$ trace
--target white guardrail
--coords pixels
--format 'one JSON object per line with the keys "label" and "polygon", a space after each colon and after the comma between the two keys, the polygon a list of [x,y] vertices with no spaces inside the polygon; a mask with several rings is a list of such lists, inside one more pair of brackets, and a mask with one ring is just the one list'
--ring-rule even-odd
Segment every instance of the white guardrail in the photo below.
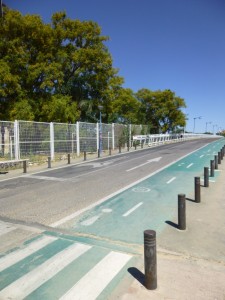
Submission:
{"label": "white guardrail", "polygon": [[199,134],[185,133],[183,134],[163,134],[143,135],[134,135],[133,138],[133,143],[138,142],[138,143],[142,143],[145,145],[147,144],[149,147],[161,144],[183,141],[192,139],[201,138],[211,138],[220,137],[218,136],[207,134]]}

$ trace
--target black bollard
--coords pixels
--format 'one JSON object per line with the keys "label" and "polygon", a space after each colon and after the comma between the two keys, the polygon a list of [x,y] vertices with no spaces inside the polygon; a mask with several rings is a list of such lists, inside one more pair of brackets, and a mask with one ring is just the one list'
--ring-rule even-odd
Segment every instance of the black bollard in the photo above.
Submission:
{"label": "black bollard", "polygon": [[48,168],[51,168],[51,157],[48,157]]}
{"label": "black bollard", "polygon": [[209,187],[209,168],[208,167],[204,167],[204,187]]}
{"label": "black bollard", "polygon": [[86,161],[87,157],[86,153],[86,149],[84,152],[84,161]]}
{"label": "black bollard", "polygon": [[214,174],[215,164],[214,160],[210,160],[210,176],[213,177],[214,177]]}
{"label": "black bollard", "polygon": [[152,290],[156,289],[157,287],[157,267],[156,246],[156,232],[153,230],[145,230],[144,233],[144,255],[145,275],[144,284],[147,289]]}
{"label": "black bollard", "polygon": [[119,153],[121,153],[121,145],[119,145]]}
{"label": "black bollard", "polygon": [[68,164],[72,163],[71,162],[70,157],[70,153],[68,153]]}
{"label": "black bollard", "polygon": [[144,141],[141,141],[141,149],[143,149],[144,143]]}
{"label": "black bollard", "polygon": [[137,148],[137,144],[135,142],[134,147],[136,151]]}
{"label": "black bollard", "polygon": [[215,162],[215,168],[217,171],[218,167],[218,156],[216,155],[214,156],[215,160],[214,158]]}
{"label": "black bollard", "polygon": [[27,173],[27,161],[25,159],[23,162],[23,173]]}
{"label": "black bollard", "polygon": [[223,160],[223,150],[221,148],[220,152],[221,160]]}
{"label": "black bollard", "polygon": [[218,152],[218,164],[221,164],[221,154],[222,153]]}
{"label": "black bollard", "polygon": [[111,146],[109,149],[109,154],[111,157]]}
{"label": "black bollard", "polygon": [[185,194],[179,194],[178,197],[178,228],[181,230],[185,230],[186,228],[186,198]]}
{"label": "black bollard", "polygon": [[100,158],[100,149],[98,149],[98,158]]}
{"label": "black bollard", "polygon": [[196,203],[200,203],[201,201],[200,186],[200,177],[195,177],[195,201]]}

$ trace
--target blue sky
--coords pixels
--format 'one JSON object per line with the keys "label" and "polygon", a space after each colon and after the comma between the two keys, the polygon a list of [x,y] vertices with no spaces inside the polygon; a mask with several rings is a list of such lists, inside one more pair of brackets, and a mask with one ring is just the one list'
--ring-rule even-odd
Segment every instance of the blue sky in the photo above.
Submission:
{"label": "blue sky", "polygon": [[193,131],[194,123],[194,118],[202,116],[202,119],[195,119],[195,132],[204,132],[207,126],[207,131],[217,131],[225,128],[225,0],[62,0],[3,0],[3,2],[11,8],[19,10],[23,14],[40,14],[44,22],[49,22],[52,14],[58,11],[66,11],[68,18],[84,20],[92,20],[98,23],[102,29],[102,34],[110,37],[107,46],[113,58],[115,68],[119,68],[119,73],[125,80],[124,87],[130,88],[135,92],[142,88],[153,90],[170,89],[185,100],[187,107],[184,111],[188,116],[187,130]]}

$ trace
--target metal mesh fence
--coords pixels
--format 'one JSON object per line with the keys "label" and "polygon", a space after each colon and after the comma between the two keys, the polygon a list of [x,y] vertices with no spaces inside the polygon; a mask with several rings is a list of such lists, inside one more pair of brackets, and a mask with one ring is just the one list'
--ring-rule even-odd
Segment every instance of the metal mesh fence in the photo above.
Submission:
{"label": "metal mesh fence", "polygon": [[85,150],[89,152],[96,152],[97,150],[97,145],[98,131],[98,127],[97,125],[92,123],[88,123],[80,122],[79,125],[79,131],[80,147],[80,151],[82,152]]}
{"label": "metal mesh fence", "polygon": [[104,151],[121,147],[131,146],[134,138],[135,143],[144,139],[139,136],[144,136],[145,143],[154,143],[175,138],[171,135],[150,135],[150,128],[146,125],[138,125],[110,124],[77,122],[76,124],[56,123],[49,123],[25,121],[18,121],[12,122],[4,121],[0,121],[0,160],[10,160],[24,158],[29,158],[30,161],[42,160],[49,156],[53,159],[63,159],[67,153],[78,156],[84,151],[91,152],[97,152],[98,149]]}
{"label": "metal mesh fence", "polygon": [[9,159],[11,160],[15,158],[15,149],[14,144],[15,146],[14,137],[14,122],[2,121],[0,121],[0,159]]}
{"label": "metal mesh fence", "polygon": [[31,157],[34,155],[42,155],[46,156],[50,155],[50,123],[33,122],[25,121],[19,121],[18,124],[19,146],[19,157],[23,158],[24,157]]}
{"label": "metal mesh fence", "polygon": [[53,123],[52,127],[53,136],[52,140],[54,141],[54,153],[61,158],[64,154],[71,153],[73,156],[76,152],[77,146],[77,128],[76,124],[57,123]]}

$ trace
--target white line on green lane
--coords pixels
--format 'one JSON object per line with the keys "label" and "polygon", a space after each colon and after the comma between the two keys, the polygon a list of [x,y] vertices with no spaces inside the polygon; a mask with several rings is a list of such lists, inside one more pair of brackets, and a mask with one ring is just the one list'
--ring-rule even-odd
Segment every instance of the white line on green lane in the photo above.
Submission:
{"label": "white line on green lane", "polygon": [[129,215],[144,203],[142,202],[139,203],[129,210],[124,214],[123,213],[123,217],[127,217]]}
{"label": "white line on green lane", "polygon": [[167,184],[169,184],[175,180],[177,178],[175,177],[171,178],[168,182],[167,180]]}
{"label": "white line on green lane", "polygon": [[190,164],[185,168],[190,168],[193,164],[192,162],[191,164]]}
{"label": "white line on green lane", "polygon": [[0,271],[2,271],[30,255],[44,247],[56,240],[57,240],[57,238],[48,236],[44,236],[39,239],[31,243],[24,248],[20,249],[10,253],[6,256],[2,257],[0,260]]}
{"label": "white line on green lane", "polygon": [[59,299],[62,300],[79,299],[92,300],[96,299],[104,289],[110,282],[119,272],[125,265],[130,259],[132,256],[122,253],[114,252],[112,251],[105,257],[92,269],[82,278],[63,296]]}
{"label": "white line on green lane", "polygon": [[30,272],[20,278],[9,285],[0,292],[0,299],[22,300],[36,289],[55,275],[68,265],[74,260],[87,251],[92,247],[90,246],[76,243],[55,255],[49,259],[44,263]]}

